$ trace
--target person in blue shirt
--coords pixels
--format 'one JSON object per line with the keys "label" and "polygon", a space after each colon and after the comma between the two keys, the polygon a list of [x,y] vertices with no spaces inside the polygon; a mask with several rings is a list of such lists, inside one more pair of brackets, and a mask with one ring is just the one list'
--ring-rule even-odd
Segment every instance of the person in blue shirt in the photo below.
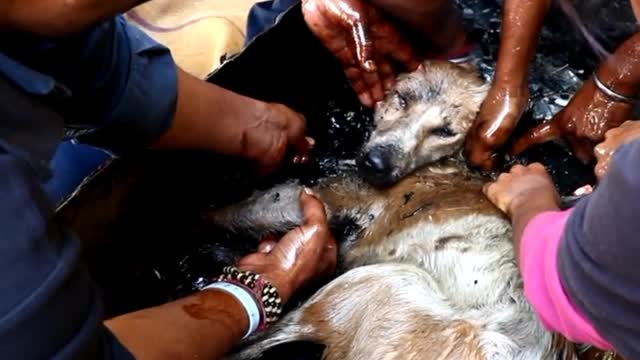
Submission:
{"label": "person in blue shirt", "polygon": [[[225,289],[217,288],[203,290],[184,299],[105,321],[99,292],[80,262],[80,243],[71,232],[52,221],[54,205],[44,188],[50,179],[52,158],[65,134],[121,155],[147,148],[184,148],[216,152],[249,158],[264,172],[273,171],[282,161],[289,148],[303,158],[314,143],[305,134],[305,120],[301,115],[280,104],[267,103],[248,98],[192,77],[177,67],[168,50],[125,21],[119,14],[141,2],[131,0],[2,0],[0,7],[0,180],[0,358],[5,359],[144,359],[219,358],[248,332],[256,330],[256,318],[264,325],[266,307],[249,289],[228,282]],[[301,194],[301,200],[306,222],[276,243],[263,243],[257,252],[239,261],[236,268],[259,275],[276,289],[282,302],[286,302],[294,291],[309,281],[332,272],[336,261],[335,243],[329,232],[323,207],[313,194]]]}

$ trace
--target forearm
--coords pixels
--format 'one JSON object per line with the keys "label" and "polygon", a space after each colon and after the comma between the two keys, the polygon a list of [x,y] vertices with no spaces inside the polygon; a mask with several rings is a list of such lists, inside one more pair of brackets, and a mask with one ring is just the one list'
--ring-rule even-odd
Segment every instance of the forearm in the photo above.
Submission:
{"label": "forearm", "polygon": [[549,9],[552,0],[505,0],[503,11],[503,20],[500,47],[496,71],[496,81],[502,81],[517,87],[527,86],[528,68],[536,49],[539,35],[546,15]]}
{"label": "forearm", "polygon": [[400,1],[396,0],[369,0],[374,4],[403,22],[424,36],[424,40],[444,50],[456,50],[466,45],[466,35],[463,26],[462,19],[454,6],[452,1],[448,0],[425,1],[405,0]]}
{"label": "forearm", "polygon": [[640,33],[633,36],[616,49],[613,55],[606,60],[598,69],[598,76],[606,85],[618,93],[626,96],[635,97],[640,93]]}
{"label": "forearm", "polygon": [[245,146],[245,127],[240,125],[248,119],[259,119],[267,114],[267,104],[232,92],[213,84],[202,81],[178,69],[178,95],[175,116],[171,127],[164,135],[159,138],[154,147],[159,148],[173,148],[207,150],[232,155],[244,155],[246,151]]}
{"label": "forearm", "polygon": [[82,31],[90,26],[115,15],[126,11],[148,0],[115,0],[111,1],[93,0],[3,0],[0,4],[0,29],[29,32],[47,36],[62,36]]}
{"label": "forearm", "polygon": [[229,351],[242,337],[248,329],[248,317],[243,307],[233,296],[219,290],[206,290],[174,302],[128,314],[106,321],[105,325],[110,329],[124,346],[139,360],[152,359],[217,359]]}
{"label": "forearm", "polygon": [[521,201],[514,201],[514,205],[509,215],[511,219],[513,228],[513,239],[516,257],[520,260],[522,239],[528,224],[537,216],[546,212],[555,211],[559,210],[557,203],[549,201],[537,199],[524,199]]}

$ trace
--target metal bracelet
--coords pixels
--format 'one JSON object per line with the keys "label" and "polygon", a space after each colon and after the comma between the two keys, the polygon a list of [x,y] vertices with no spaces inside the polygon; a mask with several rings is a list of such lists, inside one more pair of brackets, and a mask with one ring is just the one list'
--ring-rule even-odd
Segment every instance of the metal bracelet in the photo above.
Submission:
{"label": "metal bracelet", "polygon": [[593,79],[596,86],[601,92],[612,100],[618,102],[626,103],[633,105],[637,102],[637,99],[617,93],[617,92],[611,89],[601,81],[596,72],[593,72]]}

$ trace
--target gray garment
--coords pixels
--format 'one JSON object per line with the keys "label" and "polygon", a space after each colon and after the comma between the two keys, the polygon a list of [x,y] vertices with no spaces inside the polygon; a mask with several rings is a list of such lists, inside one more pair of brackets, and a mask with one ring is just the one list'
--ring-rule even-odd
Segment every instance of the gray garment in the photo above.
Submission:
{"label": "gray garment", "polygon": [[640,182],[640,141],[636,141],[619,148],[612,160],[608,173],[594,193],[578,203],[568,221],[559,251],[558,265],[562,284],[573,302],[592,323],[601,335],[627,359],[640,359],[640,256]]}

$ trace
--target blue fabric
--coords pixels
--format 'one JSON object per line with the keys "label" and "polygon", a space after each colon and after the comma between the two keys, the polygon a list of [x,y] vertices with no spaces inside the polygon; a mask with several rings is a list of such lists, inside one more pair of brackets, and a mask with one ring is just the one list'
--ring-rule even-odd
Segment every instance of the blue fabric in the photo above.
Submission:
{"label": "blue fabric", "polygon": [[0,72],[28,93],[42,97],[63,116],[68,128],[78,133],[93,129],[101,129],[86,140],[93,142],[117,152],[146,147],[169,127],[174,115],[177,96],[177,70],[169,51],[135,27],[127,24],[122,15],[102,23],[84,33],[61,39],[46,39],[27,34],[15,33],[5,34],[0,42]]}
{"label": "blue fabric", "polygon": [[640,359],[640,286],[640,267],[637,262],[640,251],[640,222],[638,218],[640,211],[640,140],[621,147],[615,154],[607,174],[594,193],[578,203],[568,221],[559,251],[558,267],[563,286],[575,304],[594,325],[601,335],[627,359]]}
{"label": "blue fabric", "polygon": [[[60,174],[78,179],[100,159],[74,158],[80,151],[67,158],[70,144],[59,146],[66,125],[78,132],[95,131],[79,137],[86,141],[96,143],[118,151],[140,150],[169,128],[174,114],[177,95],[177,71],[169,51],[118,17],[104,22],[81,34],[62,39],[47,39],[25,34],[4,33],[0,42],[0,174],[0,274],[0,354],[2,359],[134,359],[102,325],[103,310],[100,293],[80,262],[80,244],[73,234],[52,221],[53,211],[52,193],[46,194],[44,184],[66,183],[60,178],[52,177],[58,169],[51,170],[50,165],[70,166],[65,161],[73,160],[72,170],[83,170],[73,174]],[[76,167],[81,162],[88,167],[84,170]]]}
{"label": "blue fabric", "polygon": [[50,166],[52,169],[52,178],[43,186],[49,197],[54,204],[59,204],[70,196],[84,180],[101,166],[111,159],[111,155],[107,152],[103,150],[89,145],[79,144],[70,140],[61,143],[57,149]]}
{"label": "blue fabric", "polygon": [[271,1],[266,1],[255,4],[250,10],[247,23],[247,30],[246,43],[248,43],[254,39],[258,35],[267,30],[271,27],[276,24],[279,16],[293,6],[300,2],[300,0],[273,0]]}

